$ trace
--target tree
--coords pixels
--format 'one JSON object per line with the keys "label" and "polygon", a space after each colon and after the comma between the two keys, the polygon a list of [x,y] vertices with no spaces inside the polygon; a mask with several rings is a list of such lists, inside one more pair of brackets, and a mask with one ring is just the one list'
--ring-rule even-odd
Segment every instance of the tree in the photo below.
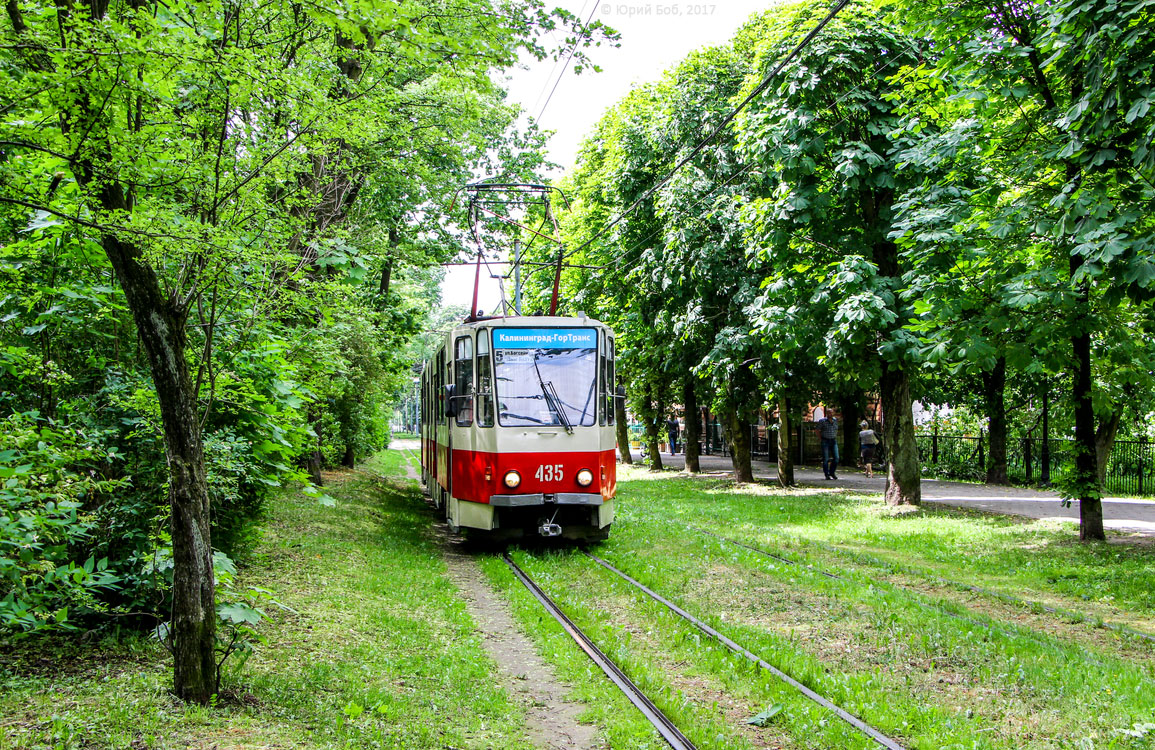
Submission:
{"label": "tree", "polygon": [[[922,55],[917,40],[903,35],[868,8],[858,4],[826,27],[782,72],[780,77],[738,119],[738,146],[744,161],[761,167],[761,176],[750,180],[754,192],[744,210],[747,232],[757,258],[766,268],[760,305],[777,310],[802,302],[795,315],[782,319],[770,314],[758,315],[760,332],[777,340],[813,340],[815,330],[824,347],[818,363],[834,378],[863,387],[880,386],[888,460],[886,499],[891,504],[920,504],[919,466],[913,431],[911,381],[917,353],[902,323],[911,315],[903,291],[901,258],[892,237],[896,197],[912,176],[904,175],[897,157],[904,122],[893,100],[899,89],[890,76],[901,67],[917,65]],[[791,30],[812,26],[827,9],[805,3],[780,12],[776,27],[765,39],[747,89],[752,89],[793,44]],[[840,391],[837,383],[822,391]]]}
{"label": "tree", "polygon": [[[157,3],[126,0],[59,5],[13,0],[6,5],[9,42],[1,53],[0,203],[33,213],[37,223],[53,216],[77,235],[98,243],[116,275],[147,361],[163,428],[174,565],[172,630],[175,690],[182,699],[207,704],[216,686],[214,595],[208,485],[202,424],[214,400],[201,402],[204,368],[211,363],[222,309],[259,288],[281,316],[297,315],[285,292],[313,294],[335,273],[355,278],[364,256],[334,243],[369,175],[417,160],[434,166],[452,144],[489,113],[503,109],[488,75],[491,67],[512,64],[520,48],[545,54],[533,41],[533,29],[574,22],[571,13],[552,18],[535,2],[488,3],[367,5],[333,11],[283,2],[254,6],[200,2]],[[437,137],[413,138],[430,124],[424,110],[433,101],[444,107]],[[253,316],[269,309],[256,305],[232,311]],[[199,352],[202,368],[195,378],[189,362]]]}
{"label": "tree", "polygon": [[[1081,539],[1104,539],[1098,457],[1113,435],[1114,405],[1096,397],[1095,377],[1096,341],[1104,341],[1107,322],[1126,315],[1127,306],[1149,306],[1155,273],[1150,204],[1155,173],[1155,116],[1149,112],[1155,48],[1151,8],[1144,2],[1062,3],[1000,3],[940,2],[902,5],[902,20],[934,39],[942,57],[935,60],[928,79],[968,104],[951,122],[951,134],[969,133],[967,143],[981,144],[986,168],[998,175],[974,195],[952,194],[949,182],[942,180],[940,210],[963,210],[996,238],[1011,238],[1026,271],[1008,275],[1002,290],[1014,307],[1030,306],[1051,336],[1051,366],[1071,371],[1076,449],[1075,464],[1064,494],[1079,501]],[[911,158],[946,173],[959,154],[960,138],[929,140],[911,152]],[[1137,371],[1130,364],[1143,358],[1143,346],[1131,346],[1124,373]],[[1053,343],[1067,342],[1061,357]]]}

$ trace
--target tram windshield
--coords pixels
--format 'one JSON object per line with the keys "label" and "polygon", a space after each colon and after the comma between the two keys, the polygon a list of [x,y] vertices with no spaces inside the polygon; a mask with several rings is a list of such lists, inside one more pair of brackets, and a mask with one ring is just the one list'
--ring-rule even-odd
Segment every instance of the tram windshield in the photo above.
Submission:
{"label": "tram windshield", "polygon": [[592,328],[548,328],[528,329],[498,328],[493,330],[493,350],[499,421],[502,426],[593,426],[596,422],[596,406],[597,330]]}

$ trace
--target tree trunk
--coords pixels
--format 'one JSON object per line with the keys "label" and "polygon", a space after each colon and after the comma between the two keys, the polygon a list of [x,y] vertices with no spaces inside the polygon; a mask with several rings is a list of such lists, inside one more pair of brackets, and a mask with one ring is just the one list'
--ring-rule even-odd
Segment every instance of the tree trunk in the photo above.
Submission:
{"label": "tree trunk", "polygon": [[859,453],[859,430],[861,395],[857,392],[850,396],[846,396],[839,399],[839,408],[841,413],[843,429],[843,437],[842,456],[840,462],[844,467],[855,464]]}
{"label": "tree trunk", "polygon": [[883,362],[880,387],[883,417],[883,431],[888,460],[885,498],[888,505],[921,505],[920,469],[915,441],[909,375],[906,371],[896,368],[888,362]]}
{"label": "tree trunk", "polygon": [[[208,491],[199,416],[192,381],[185,357],[186,334],[184,316],[164,295],[156,275],[136,247],[106,235],[101,242],[121,284],[149,364],[158,399],[164,432],[171,508],[170,530],[173,548],[173,594],[172,631],[174,662],[174,690],[179,698],[207,706],[216,690],[215,634],[216,618]],[[103,187],[102,195],[114,191],[115,187]]]}
{"label": "tree trunk", "polygon": [[624,464],[633,464],[633,459],[630,448],[629,441],[629,428],[624,399],[615,396],[613,400],[614,405],[615,425],[617,444],[621,459]]}
{"label": "tree trunk", "polygon": [[1114,410],[1108,418],[1100,423],[1096,432],[1096,454],[1099,485],[1101,491],[1105,486],[1107,469],[1110,456],[1122,416],[1122,408]]}
{"label": "tree trunk", "polygon": [[652,385],[645,386],[643,408],[640,410],[645,429],[649,456],[650,471],[658,472],[663,469],[660,447],[660,426],[658,418],[659,410],[654,402]]}
{"label": "tree trunk", "polygon": [[[1080,539],[1105,541],[1105,535],[1097,459],[1096,433],[1092,399],[1091,335],[1085,330],[1072,335],[1071,342],[1075,365],[1072,393],[1075,410],[1075,470],[1072,478],[1071,495],[1079,501],[1080,515]],[[1082,263],[1081,256],[1071,255],[1071,270],[1073,277]],[[1086,302],[1087,290],[1085,283],[1079,294],[1082,301]]]}
{"label": "tree trunk", "polygon": [[791,451],[791,444],[790,421],[787,398],[779,395],[778,402],[778,428],[777,432],[778,448],[778,456],[777,471],[779,484],[783,487],[790,487],[795,485],[793,457]]}
{"label": "tree trunk", "polygon": [[1009,484],[1007,469],[1007,417],[1005,405],[1006,362],[1005,357],[999,357],[992,371],[982,373],[982,377],[988,422],[989,446],[988,461],[986,469],[986,484],[1005,485]]}
{"label": "tree trunk", "polygon": [[351,444],[346,444],[345,451],[342,460],[342,466],[350,469],[355,468],[356,462],[356,454],[355,447]]}
{"label": "tree trunk", "polygon": [[750,443],[750,424],[748,420],[739,416],[735,409],[727,409],[724,415],[727,431],[726,438],[730,448],[731,458],[734,474],[734,478],[737,483],[749,483],[754,481],[751,462]]}
{"label": "tree trunk", "polygon": [[645,425],[649,458],[649,470],[657,473],[663,469],[663,464],[661,456],[659,429],[655,419],[645,419]]}
{"label": "tree trunk", "polygon": [[683,386],[683,402],[685,418],[685,429],[683,437],[686,470],[691,473],[701,473],[699,455],[700,457],[701,416],[698,404],[694,379],[692,375],[687,374]]}

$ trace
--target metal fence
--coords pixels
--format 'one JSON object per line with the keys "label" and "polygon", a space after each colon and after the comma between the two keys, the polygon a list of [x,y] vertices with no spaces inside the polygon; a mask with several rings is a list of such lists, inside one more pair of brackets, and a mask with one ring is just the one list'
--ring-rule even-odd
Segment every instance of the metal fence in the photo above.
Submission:
{"label": "metal fence", "polygon": [[[989,440],[987,435],[973,436],[921,434],[915,437],[923,472],[945,478],[981,480],[985,477]],[[1074,441],[1069,439],[1018,438],[1007,437],[1007,476],[1017,484],[1048,486],[1061,480],[1074,463]],[[1104,490],[1110,493],[1139,496],[1155,496],[1155,441],[1115,441],[1108,461]],[[806,466],[821,464],[820,438],[812,422],[803,422],[792,435],[792,443],[797,452],[794,456],[796,464]],[[752,457],[774,463],[778,458],[777,433],[772,426],[752,425],[750,441]],[[721,426],[714,421],[707,426],[700,445],[702,454],[729,454]],[[885,445],[880,445],[875,457],[876,466],[885,461]],[[857,457],[842,456],[842,465],[852,465],[857,462]],[[844,444],[840,426],[839,446]]]}

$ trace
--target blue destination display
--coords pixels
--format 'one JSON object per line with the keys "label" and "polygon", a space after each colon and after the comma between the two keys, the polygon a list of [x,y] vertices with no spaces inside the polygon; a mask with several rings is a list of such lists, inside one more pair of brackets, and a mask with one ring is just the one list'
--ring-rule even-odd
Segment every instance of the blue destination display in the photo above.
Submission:
{"label": "blue destination display", "polygon": [[568,328],[494,328],[493,333],[493,349],[569,349],[578,348],[597,349],[597,329],[587,328],[574,329]]}

